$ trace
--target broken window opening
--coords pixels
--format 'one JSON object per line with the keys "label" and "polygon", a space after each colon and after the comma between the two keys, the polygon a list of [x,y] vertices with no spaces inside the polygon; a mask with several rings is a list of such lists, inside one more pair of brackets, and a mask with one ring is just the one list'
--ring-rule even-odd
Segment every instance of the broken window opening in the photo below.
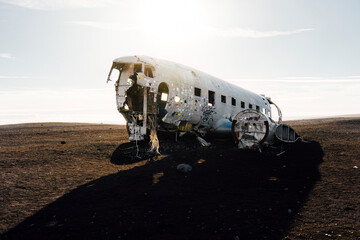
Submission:
{"label": "broken window opening", "polygon": [[144,89],[138,85],[134,84],[136,85],[131,86],[127,91],[127,96],[126,101],[129,108],[130,109],[135,112],[142,112],[143,108],[143,101]]}
{"label": "broken window opening", "polygon": [[145,76],[152,78],[153,78],[153,73],[151,67],[149,65],[145,65]]}
{"label": "broken window opening", "polygon": [[234,98],[232,98],[232,105],[235,106],[236,106],[236,99]]}
{"label": "broken window opening", "polygon": [[253,106],[251,106],[253,105],[249,103],[249,107],[251,110]]}
{"label": "broken window opening", "polygon": [[201,89],[200,88],[196,88],[196,86],[194,92],[195,96],[199,96],[200,98],[201,94]]}
{"label": "broken window opening", "polygon": [[134,64],[134,72],[139,73],[137,72],[142,72],[142,64],[141,63],[138,63]]}
{"label": "broken window opening", "polygon": [[222,95],[221,96],[221,101],[222,103],[226,103],[226,96]]}
{"label": "broken window opening", "polygon": [[241,108],[245,108],[245,102],[241,101]]}
{"label": "broken window opening", "polygon": [[210,90],[208,92],[208,99],[209,97],[208,103],[212,105],[213,107],[215,104],[215,92],[214,92]]}
{"label": "broken window opening", "polygon": [[120,73],[119,69],[115,68],[112,68],[110,74],[108,78],[108,82],[109,80],[112,81],[118,81],[120,77]]}
{"label": "broken window opening", "polygon": [[167,101],[168,97],[168,94],[163,92],[161,95],[161,101]]}
{"label": "broken window opening", "polygon": [[137,84],[137,75],[135,72],[135,74],[130,76],[128,80],[129,83],[131,83],[131,81],[136,84]]}
{"label": "broken window opening", "polygon": [[159,100],[159,96],[157,99],[157,105],[158,119],[161,119],[166,115],[167,111],[165,110],[165,106],[166,106],[169,95],[169,90],[168,86],[165,82],[161,82],[158,88],[158,94],[159,94],[161,98]]}
{"label": "broken window opening", "polygon": [[259,111],[260,111],[260,108],[257,104],[256,106],[256,110]]}

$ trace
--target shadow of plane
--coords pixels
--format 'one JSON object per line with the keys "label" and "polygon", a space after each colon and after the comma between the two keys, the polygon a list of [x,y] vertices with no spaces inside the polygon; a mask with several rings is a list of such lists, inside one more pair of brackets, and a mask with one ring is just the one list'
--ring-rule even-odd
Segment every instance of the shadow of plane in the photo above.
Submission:
{"label": "shadow of plane", "polygon": [[[293,150],[278,157],[250,151],[242,151],[232,148],[220,148],[204,150],[174,151],[159,161],[150,161],[143,166],[103,177],[81,186],[50,204],[0,237],[3,239],[168,239],[238,239],[270,239],[280,239],[284,237],[294,218],[304,203],[315,182],[320,179],[318,167],[322,160],[323,153],[319,143],[300,143]],[[188,173],[181,173],[176,170],[176,165],[183,162],[191,164],[194,169]]]}

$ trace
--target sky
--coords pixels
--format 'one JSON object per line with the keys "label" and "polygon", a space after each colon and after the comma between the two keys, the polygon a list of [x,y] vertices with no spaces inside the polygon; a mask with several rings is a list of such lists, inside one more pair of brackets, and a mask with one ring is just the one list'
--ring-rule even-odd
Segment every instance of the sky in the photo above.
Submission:
{"label": "sky", "polygon": [[200,70],[260,94],[270,96],[281,108],[285,119],[295,119],[352,114],[360,114],[360,19],[360,1],[356,0],[300,0],[253,0],[249,1],[233,0],[214,1],[196,0],[58,0],[0,0],[0,124],[31,122],[79,122],[126,123],[116,109],[114,83],[107,84],[106,79],[114,58],[131,55],[145,55],[174,61]]}

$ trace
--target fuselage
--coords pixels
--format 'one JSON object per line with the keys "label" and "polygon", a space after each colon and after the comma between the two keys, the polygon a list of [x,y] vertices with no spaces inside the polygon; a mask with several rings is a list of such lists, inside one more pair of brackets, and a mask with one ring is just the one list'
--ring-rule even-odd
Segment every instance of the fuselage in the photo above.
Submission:
{"label": "fuselage", "polygon": [[117,106],[119,111],[130,125],[130,134],[133,133],[133,140],[139,140],[136,134],[144,135],[148,134],[149,129],[153,124],[158,130],[185,131],[191,131],[204,134],[208,132],[223,133],[231,133],[232,120],[236,114],[246,109],[253,109],[266,115],[271,116],[270,101],[262,96],[225,81],[189,67],[169,61],[140,56],[115,58],[109,76],[119,70],[119,76],[115,79]]}

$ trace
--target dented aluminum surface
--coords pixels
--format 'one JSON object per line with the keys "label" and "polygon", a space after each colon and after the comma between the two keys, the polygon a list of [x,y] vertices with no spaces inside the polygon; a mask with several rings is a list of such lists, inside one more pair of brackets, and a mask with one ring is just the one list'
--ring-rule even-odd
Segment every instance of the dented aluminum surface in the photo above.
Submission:
{"label": "dented aluminum surface", "polygon": [[[255,148],[265,143],[270,145],[273,139],[275,123],[271,118],[271,111],[270,104],[274,104],[269,98],[259,95],[197,70],[186,66],[168,61],[142,56],[131,56],[114,59],[107,81],[115,80],[116,98],[118,110],[126,118],[130,140],[135,141],[149,137],[151,132],[154,139],[153,131],[182,132],[189,132],[198,136],[205,136],[209,133],[222,134],[233,134],[234,138],[239,144],[239,148]],[[281,123],[281,110],[276,106],[280,117],[278,122]],[[246,128],[250,124],[255,124],[256,131],[250,127]]]}

